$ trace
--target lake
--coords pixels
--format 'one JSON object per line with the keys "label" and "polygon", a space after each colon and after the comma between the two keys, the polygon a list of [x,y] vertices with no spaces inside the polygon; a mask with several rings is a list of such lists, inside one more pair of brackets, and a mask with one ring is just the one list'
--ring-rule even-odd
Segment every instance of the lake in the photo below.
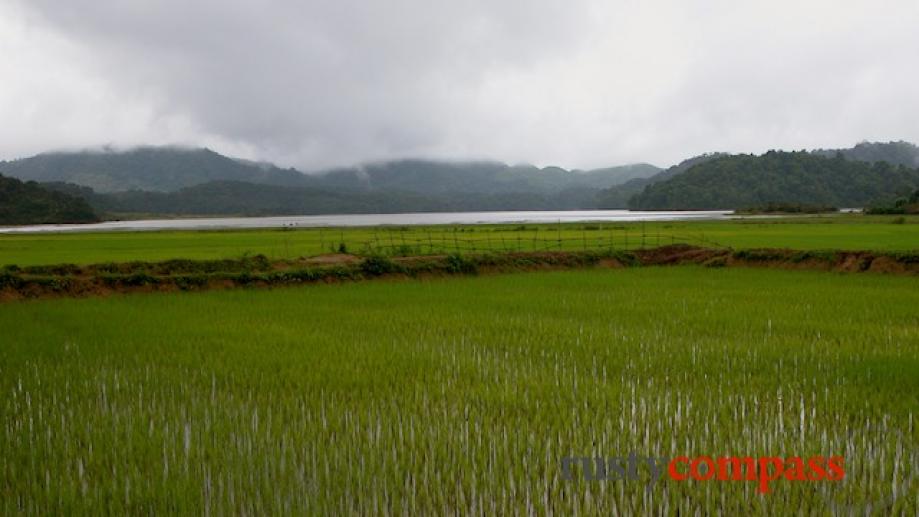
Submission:
{"label": "lake", "polygon": [[279,228],[284,227],[357,227],[399,225],[488,224],[592,222],[686,221],[691,220],[716,220],[729,218],[733,212],[729,211],[664,211],[582,210],[578,211],[519,211],[368,214],[248,217],[194,218],[115,221],[90,224],[35,225],[12,227],[0,227],[0,233],[89,232],[124,231],[187,230]]}

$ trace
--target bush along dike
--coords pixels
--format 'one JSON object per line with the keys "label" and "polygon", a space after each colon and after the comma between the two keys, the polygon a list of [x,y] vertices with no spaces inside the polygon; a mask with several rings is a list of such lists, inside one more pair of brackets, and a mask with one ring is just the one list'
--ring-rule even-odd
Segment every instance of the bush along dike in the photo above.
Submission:
{"label": "bush along dike", "polygon": [[0,267],[0,301],[60,296],[79,297],[132,292],[174,291],[191,291],[240,287],[265,287],[392,278],[415,278],[606,267],[611,268],[680,265],[698,265],[708,267],[766,267],[790,269],[808,269],[856,273],[867,272],[912,275],[919,274],[919,252],[821,251],[803,251],[784,249],[757,249],[735,250],[676,245],[647,249],[624,251],[522,252],[406,257],[336,255],[331,261],[316,257],[284,261],[273,261],[262,255],[220,260],[192,260],[180,259],[157,262],[102,263],[83,266],[68,264],[21,267],[10,265]]}

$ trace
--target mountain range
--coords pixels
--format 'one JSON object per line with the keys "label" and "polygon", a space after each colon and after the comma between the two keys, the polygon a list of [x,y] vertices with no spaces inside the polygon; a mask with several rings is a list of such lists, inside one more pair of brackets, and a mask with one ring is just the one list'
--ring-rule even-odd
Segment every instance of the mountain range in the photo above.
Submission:
{"label": "mountain range", "polygon": [[109,150],[46,153],[23,159],[0,163],[0,174],[40,183],[47,189],[86,200],[99,213],[113,218],[122,214],[255,215],[496,210],[550,210],[605,208],[662,209],[743,208],[772,203],[802,203],[839,206],[860,206],[890,200],[919,185],[916,169],[919,164],[919,148],[907,142],[862,143],[848,149],[788,153],[773,151],[760,156],[711,153],[687,159],[667,169],[638,164],[584,171],[485,161],[450,162],[427,160],[400,160],[333,169],[306,174],[297,170],[231,158],[207,149],[168,147],[142,147],[123,151]]}
{"label": "mountain range", "polygon": [[545,194],[580,188],[604,188],[636,178],[645,178],[660,172],[659,168],[645,163],[585,171],[550,167],[540,168],[530,165],[511,165],[488,161],[448,162],[428,160],[403,160],[375,163],[352,167],[331,169],[308,174],[292,169],[283,169],[271,164],[246,161],[226,157],[208,149],[194,149],[175,147],[141,147],[125,151],[103,150],[46,153],[27,158],[0,163],[0,171],[12,177],[41,182],[66,182],[88,187],[100,193],[140,190],[159,192],[170,192],[214,181],[240,181],[257,184],[293,187],[305,187],[357,191],[402,191],[423,194],[443,194],[457,192],[536,192]]}

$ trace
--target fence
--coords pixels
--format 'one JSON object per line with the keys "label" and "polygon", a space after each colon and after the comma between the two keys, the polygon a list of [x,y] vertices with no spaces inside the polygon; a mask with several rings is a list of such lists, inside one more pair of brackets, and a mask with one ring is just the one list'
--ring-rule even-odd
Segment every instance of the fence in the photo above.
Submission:
{"label": "fence", "polygon": [[616,227],[575,230],[568,228],[548,229],[536,227],[519,230],[510,229],[499,232],[468,230],[462,227],[446,228],[442,230],[382,227],[374,230],[371,239],[358,239],[343,232],[320,230],[320,247],[325,252],[342,252],[396,256],[433,255],[457,253],[461,254],[493,252],[603,251],[628,250],[652,248],[669,245],[682,244],[713,248],[726,247],[705,238],[704,234],[694,235],[673,235],[656,230],[648,233],[642,224],[640,228]]}

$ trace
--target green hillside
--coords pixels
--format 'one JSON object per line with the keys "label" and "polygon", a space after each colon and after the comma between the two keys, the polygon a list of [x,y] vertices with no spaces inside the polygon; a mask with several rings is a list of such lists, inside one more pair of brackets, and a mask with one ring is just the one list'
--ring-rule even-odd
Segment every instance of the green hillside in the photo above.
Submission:
{"label": "green hillside", "polygon": [[190,149],[174,147],[141,147],[125,151],[104,150],[100,151],[64,152],[45,153],[28,158],[2,163],[2,170],[9,175],[25,180],[44,182],[65,182],[89,187],[98,192],[111,192],[132,190],[171,191],[215,180],[231,180],[291,186],[309,184],[308,178],[298,171],[281,169],[274,166],[235,160],[206,149]]}
{"label": "green hillside", "polygon": [[98,218],[93,210],[85,200],[59,192],[47,189],[34,182],[23,182],[17,179],[0,176],[0,225],[16,225],[50,223],[77,223],[96,222]]}
{"label": "green hillside", "polygon": [[806,152],[787,152],[771,151],[761,156],[747,155],[726,156],[693,166],[687,171],[662,182],[651,185],[630,200],[628,208],[649,210],[668,209],[688,210],[703,209],[733,209],[755,207],[773,203],[781,203],[846,207],[865,207],[879,200],[896,197],[913,191],[919,184],[919,171],[902,166],[893,166],[886,162],[870,163],[845,159],[841,154],[830,158]]}

